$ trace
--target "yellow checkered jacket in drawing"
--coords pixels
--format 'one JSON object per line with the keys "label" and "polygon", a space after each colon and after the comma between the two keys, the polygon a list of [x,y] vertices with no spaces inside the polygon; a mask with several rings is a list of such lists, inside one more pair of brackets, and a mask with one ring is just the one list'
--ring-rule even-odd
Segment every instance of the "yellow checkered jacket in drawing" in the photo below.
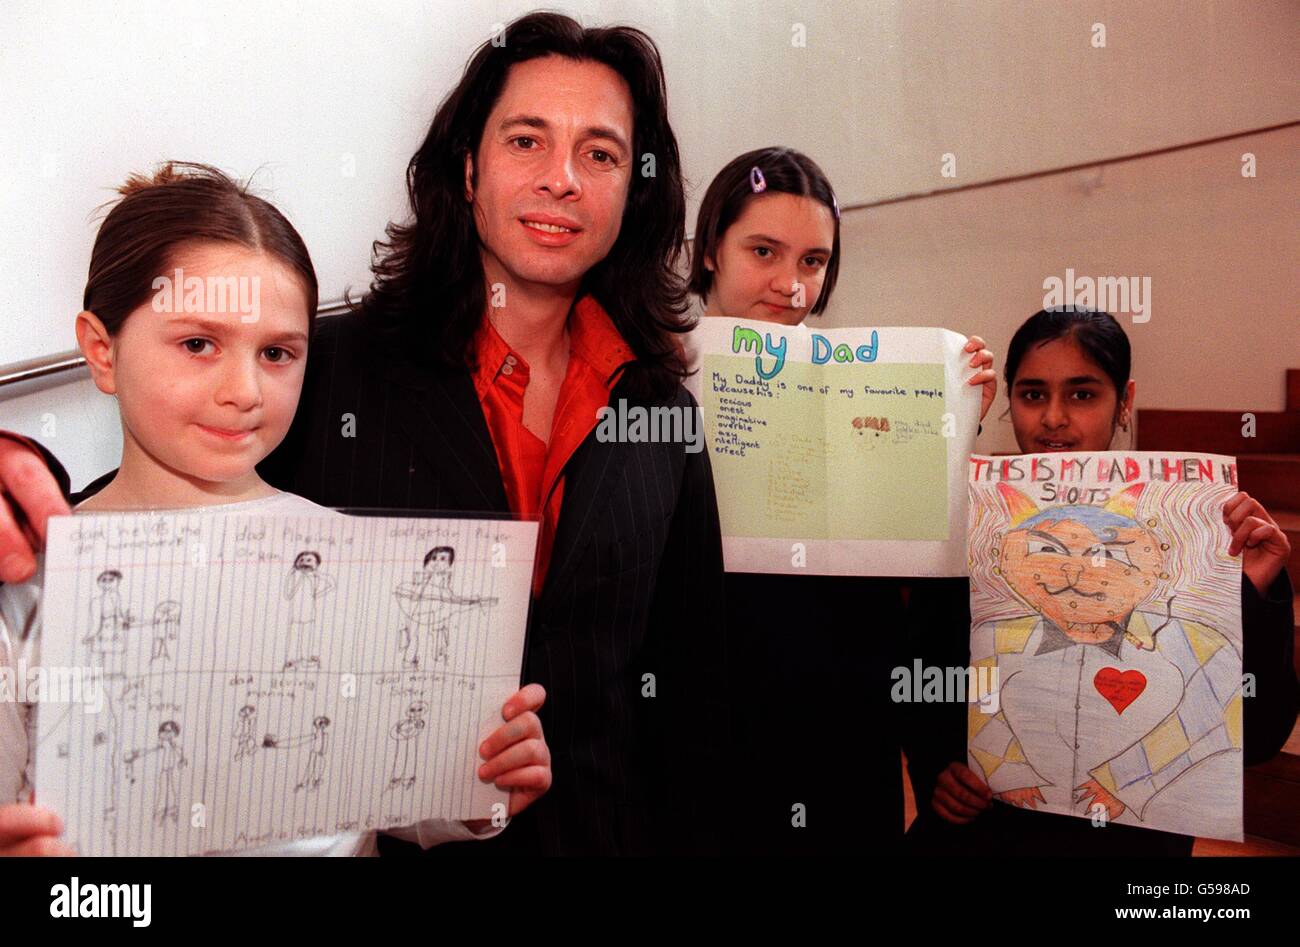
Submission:
{"label": "yellow checkered jacket in drawing", "polygon": [[968,757],[995,793],[1034,787],[1055,789],[1058,807],[1072,809],[1073,796],[1064,796],[1092,778],[1140,819],[1149,801],[1165,787],[1211,755],[1242,749],[1241,661],[1226,637],[1207,625],[1139,610],[1114,628],[1112,639],[1098,644],[1078,644],[1048,619],[1035,615],[978,625],[971,635],[971,655],[976,674],[992,680],[996,700],[974,693],[968,708]]}

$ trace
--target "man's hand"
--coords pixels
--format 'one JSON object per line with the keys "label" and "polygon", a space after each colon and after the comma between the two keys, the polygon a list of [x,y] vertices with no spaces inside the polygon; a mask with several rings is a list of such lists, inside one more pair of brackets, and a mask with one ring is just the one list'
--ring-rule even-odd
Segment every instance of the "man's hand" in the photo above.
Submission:
{"label": "man's hand", "polygon": [[931,802],[932,809],[941,817],[954,824],[964,824],[970,822],[991,804],[992,796],[990,789],[969,767],[959,762],[952,762],[938,777]]}
{"label": "man's hand", "polygon": [[26,446],[6,437],[0,437],[0,512],[0,582],[13,583],[26,581],[34,574],[36,567],[36,554],[45,547],[47,519],[51,516],[71,513],[56,480],[40,455]]}
{"label": "man's hand", "polygon": [[[497,788],[510,791],[509,816],[513,817],[546,792],[552,781],[551,758],[536,711],[543,705],[546,696],[543,686],[530,683],[512,695],[503,706],[502,716],[507,722],[491,733],[480,746],[480,756],[487,761],[478,768],[480,780],[493,782]],[[473,820],[466,824],[479,831],[488,824],[487,820]]]}
{"label": "man's hand", "polygon": [[0,806],[0,856],[68,856],[76,853],[58,840],[64,828],[62,822],[56,813],[49,809],[28,804],[17,803]]}

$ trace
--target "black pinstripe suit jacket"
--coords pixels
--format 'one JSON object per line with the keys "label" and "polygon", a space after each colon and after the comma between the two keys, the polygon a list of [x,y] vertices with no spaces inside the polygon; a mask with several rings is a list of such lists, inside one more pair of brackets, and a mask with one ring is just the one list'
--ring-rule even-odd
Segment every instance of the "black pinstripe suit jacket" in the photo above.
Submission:
{"label": "black pinstripe suit jacket", "polygon": [[[717,777],[727,742],[721,539],[708,451],[689,454],[680,443],[600,443],[592,432],[565,467],[564,497],[546,582],[531,608],[523,682],[540,682],[549,694],[541,715],[553,759],[553,787],[493,841],[444,846],[432,852],[643,853],[666,850],[711,851],[727,800],[718,798]],[[327,506],[384,508],[469,514],[510,512],[494,449],[469,371],[417,364],[391,343],[381,342],[354,314],[322,320],[313,336],[303,393],[294,426],[280,447],[258,468],[268,482]],[[679,387],[671,404],[693,408],[693,398]],[[380,851],[394,853],[405,844],[383,837]],[[620,382],[610,396],[635,404]],[[654,696],[643,696],[646,674],[653,674]]]}

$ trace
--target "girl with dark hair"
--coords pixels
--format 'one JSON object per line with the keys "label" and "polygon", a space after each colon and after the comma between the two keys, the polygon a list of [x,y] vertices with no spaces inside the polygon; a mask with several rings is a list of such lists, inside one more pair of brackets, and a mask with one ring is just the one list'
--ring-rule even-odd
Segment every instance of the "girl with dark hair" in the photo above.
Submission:
{"label": "girl with dark hair", "polygon": [[[1087,818],[1023,811],[1036,807],[1038,796],[1020,791],[996,796],[966,764],[967,707],[959,703],[916,704],[909,714],[909,771],[916,792],[918,815],[907,837],[916,853],[1003,854],[1191,855],[1193,838],[1116,823],[1098,829]],[[1013,429],[1022,453],[1111,450],[1117,431],[1131,424],[1136,385],[1130,374],[1130,345],[1122,326],[1107,313],[1069,307],[1038,312],[1021,326],[1010,344],[1005,372]],[[1244,701],[1244,763],[1260,763],[1278,752],[1296,722],[1297,690],[1293,663],[1293,591],[1285,566],[1291,548],[1285,535],[1258,501],[1241,491],[1224,503],[1229,555],[1242,555],[1242,671],[1255,677],[1257,693]],[[910,601],[915,648],[926,666],[965,667],[970,665],[969,582],[934,580],[919,584]],[[1116,809],[1107,796],[1093,797]]]}
{"label": "girl with dark hair", "polygon": [[[118,399],[123,431],[122,464],[105,487],[75,508],[79,512],[158,509],[224,513],[339,515],[306,499],[270,486],[259,476],[255,466],[281,442],[290,426],[301,391],[317,297],[317,281],[307,250],[295,229],[273,206],[209,166],[169,162],[151,178],[132,175],[101,226],[93,248],[83,310],[76,318],[76,336],[98,389]],[[63,851],[57,814],[30,803],[34,742],[32,706],[4,701],[0,713],[0,854],[55,854]],[[0,586],[0,666],[39,666],[41,569],[28,583]],[[545,694],[532,684],[509,698],[503,712],[508,722],[488,739],[497,743],[536,739],[545,753],[537,711]],[[374,832],[309,839],[251,850],[253,854],[365,854],[376,849]],[[546,760],[519,780],[521,767],[514,757],[503,770],[498,753],[486,765],[501,785],[522,788],[511,809],[521,809],[544,791],[550,775]],[[432,819],[398,831],[427,847],[443,841],[476,838],[474,826]],[[110,799],[115,790],[109,773],[85,774],[109,780]],[[175,796],[166,807],[175,820]]]}
{"label": "girl with dark hair", "polygon": [[[764,759],[769,766],[764,781],[745,797],[745,811],[732,820],[734,849],[754,853],[861,854],[897,846],[903,834],[903,803],[898,726],[874,725],[851,749],[839,744],[839,732],[828,722],[857,719],[894,720],[897,711],[889,699],[891,671],[899,662],[895,643],[904,624],[901,583],[891,578],[727,573],[726,578],[727,621],[735,703],[753,703],[752,712],[736,716],[736,751],[740,759]],[[727,164],[712,181],[700,206],[692,257],[691,288],[704,302],[705,315],[743,318],[794,326],[825,310],[835,285],[840,261],[840,211],[830,182],[814,161],[794,149],[773,147],[746,152]],[[976,372],[969,383],[983,386],[985,412],[996,394],[996,377],[982,340],[972,336],[966,347]],[[869,602],[871,634],[849,617],[860,613]]]}
{"label": "girl with dark hair", "polygon": [[[1011,419],[1022,452],[1037,452],[1112,449],[1116,429],[1129,432],[1136,383],[1131,379],[1131,346],[1122,326],[1108,313],[1079,309],[1043,310],[1025,322],[1014,335],[1008,351],[1005,370],[1011,404]],[[1049,365],[1060,371],[1068,366],[1079,367],[1075,355],[1081,355],[1089,364],[1086,374],[1064,376],[1077,382],[1067,393],[1068,418],[1032,408],[1045,408],[1049,401],[1049,384],[1037,376],[1038,365]],[[1029,373],[1020,371],[1027,357],[1031,360]]]}
{"label": "girl with dark hair", "polygon": [[727,164],[712,180],[698,211],[690,273],[690,288],[705,304],[705,314],[747,318],[795,326],[825,310],[835,286],[840,263],[840,211],[829,181],[814,161],[790,148],[769,147],[742,154]]}
{"label": "girl with dark hair", "polygon": [[[711,181],[699,208],[692,251],[689,287],[704,305],[704,315],[751,319],[794,326],[826,310],[837,282],[840,263],[840,208],[828,178],[814,160],[794,149],[769,146],[742,154],[727,164]],[[980,369],[967,381],[982,388],[981,420],[996,396],[996,374],[991,367],[993,360],[982,339],[972,335],[963,350],[973,354],[968,367]]]}

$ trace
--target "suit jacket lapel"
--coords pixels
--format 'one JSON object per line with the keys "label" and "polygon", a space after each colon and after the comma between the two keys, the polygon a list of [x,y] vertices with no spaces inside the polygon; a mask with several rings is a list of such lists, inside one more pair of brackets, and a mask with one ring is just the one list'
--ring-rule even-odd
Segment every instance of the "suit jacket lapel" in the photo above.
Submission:
{"label": "suit jacket lapel", "polygon": [[440,474],[439,480],[447,495],[448,507],[467,512],[510,512],[495,451],[468,369],[436,365],[416,365],[405,359],[395,357],[388,360],[386,371],[388,380],[403,390],[392,400],[398,423]]}
{"label": "suit jacket lapel", "polygon": [[[591,542],[595,534],[595,517],[606,504],[613,484],[619,481],[633,451],[647,445],[617,442],[600,442],[594,428],[564,468],[564,492],[560,518],[548,568],[547,588],[560,588],[581,559],[581,554]],[[617,384],[609,399],[614,403],[621,395]]]}
{"label": "suit jacket lapel", "polygon": [[[457,511],[510,512],[496,454],[469,370],[416,364],[391,354],[384,369],[389,381],[402,389],[402,397],[393,399],[398,421],[411,439],[444,476],[440,478]],[[599,442],[594,429],[564,468],[564,499],[545,587],[560,588],[581,559],[581,554],[594,538],[594,518],[607,502],[612,485],[620,479],[633,451],[649,445]],[[627,396],[616,383],[609,401]]]}

